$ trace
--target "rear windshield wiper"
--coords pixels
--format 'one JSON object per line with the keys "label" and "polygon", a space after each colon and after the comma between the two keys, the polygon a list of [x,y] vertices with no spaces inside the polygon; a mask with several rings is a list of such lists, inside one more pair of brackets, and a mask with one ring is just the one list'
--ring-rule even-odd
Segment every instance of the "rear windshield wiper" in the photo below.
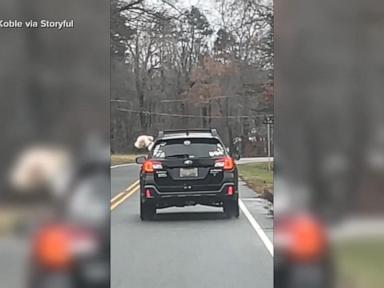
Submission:
{"label": "rear windshield wiper", "polygon": [[165,157],[166,159],[171,158],[189,158],[189,154],[176,154],[174,155],[170,155]]}

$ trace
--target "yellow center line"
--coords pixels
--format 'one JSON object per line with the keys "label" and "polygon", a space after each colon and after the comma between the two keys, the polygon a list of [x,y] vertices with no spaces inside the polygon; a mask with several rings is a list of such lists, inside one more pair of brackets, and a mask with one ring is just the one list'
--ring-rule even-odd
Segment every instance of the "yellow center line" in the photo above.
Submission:
{"label": "yellow center line", "polygon": [[111,199],[111,203],[115,202],[117,200],[122,196],[128,192],[133,188],[139,183],[139,180],[136,181],[131,185],[123,191],[121,192],[117,195]]}
{"label": "yellow center line", "polygon": [[122,198],[113,204],[111,206],[111,210],[113,210],[126,200],[126,199],[136,192],[138,189],[139,191],[139,186],[137,186],[137,187],[127,194]]}
{"label": "yellow center line", "polygon": [[127,188],[126,190],[120,193],[111,200],[111,211],[113,210],[126,200],[129,197],[135,193],[139,188],[140,187],[139,180],[138,180]]}

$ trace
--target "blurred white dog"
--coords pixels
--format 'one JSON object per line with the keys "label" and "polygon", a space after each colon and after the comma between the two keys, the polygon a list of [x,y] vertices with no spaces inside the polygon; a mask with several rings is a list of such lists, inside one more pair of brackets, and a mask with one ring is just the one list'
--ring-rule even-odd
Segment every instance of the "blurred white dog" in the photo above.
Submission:
{"label": "blurred white dog", "polygon": [[144,135],[140,135],[137,139],[134,145],[137,149],[142,149],[146,148],[149,152],[152,149],[153,145],[154,137],[152,136]]}
{"label": "blurred white dog", "polygon": [[71,157],[67,151],[58,147],[48,146],[33,146],[27,148],[18,155],[13,164],[9,172],[9,181],[11,186],[21,192],[32,192],[47,186],[55,195],[63,192],[67,182],[71,165]]}

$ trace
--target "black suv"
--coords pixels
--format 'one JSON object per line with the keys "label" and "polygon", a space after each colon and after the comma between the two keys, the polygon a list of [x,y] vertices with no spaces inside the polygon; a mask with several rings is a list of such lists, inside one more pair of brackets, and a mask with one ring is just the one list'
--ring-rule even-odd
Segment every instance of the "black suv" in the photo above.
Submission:
{"label": "black suv", "polygon": [[142,220],[152,219],[155,215],[157,209],[175,206],[180,207],[198,204],[219,207],[223,207],[224,213],[229,217],[239,217],[238,192],[238,172],[234,161],[228,154],[226,149],[218,135],[215,129],[189,129],[185,130],[174,130],[160,131],[158,136],[154,141],[152,148],[147,157],[143,156],[137,158],[136,163],[142,164],[140,175],[140,216]]}

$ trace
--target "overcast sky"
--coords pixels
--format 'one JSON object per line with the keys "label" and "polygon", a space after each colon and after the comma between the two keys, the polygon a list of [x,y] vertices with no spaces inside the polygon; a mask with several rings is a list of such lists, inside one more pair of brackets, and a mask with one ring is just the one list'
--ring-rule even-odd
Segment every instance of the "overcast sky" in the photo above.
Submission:
{"label": "overcast sky", "polygon": [[178,6],[187,8],[193,6],[197,7],[204,12],[204,13],[208,19],[208,20],[214,27],[218,23],[220,15],[217,10],[216,7],[216,1],[214,0],[178,0]]}
{"label": "overcast sky", "polygon": [[[202,11],[203,11],[214,30],[217,31],[220,24],[220,15],[218,11],[218,6],[216,0],[166,0],[170,3],[183,10],[192,6],[198,7]],[[149,3],[152,3],[156,5],[165,5],[159,0],[145,0]],[[268,5],[268,3],[272,3],[273,0],[259,0],[258,3],[263,3]],[[253,0],[256,1],[258,0]]]}
{"label": "overcast sky", "polygon": [[[218,5],[216,0],[166,0],[172,4],[179,9],[182,10],[188,9],[192,6],[198,7],[204,14],[207,18],[210,24],[212,29],[216,32],[218,31],[221,23],[221,17],[219,12]],[[145,0],[145,4],[153,5],[157,7],[164,7],[165,4],[160,0]],[[265,4],[272,3],[273,0],[253,0]],[[133,0],[124,0],[128,3]],[[172,9],[170,6],[169,8],[171,11]],[[214,37],[215,33],[211,36]]]}

